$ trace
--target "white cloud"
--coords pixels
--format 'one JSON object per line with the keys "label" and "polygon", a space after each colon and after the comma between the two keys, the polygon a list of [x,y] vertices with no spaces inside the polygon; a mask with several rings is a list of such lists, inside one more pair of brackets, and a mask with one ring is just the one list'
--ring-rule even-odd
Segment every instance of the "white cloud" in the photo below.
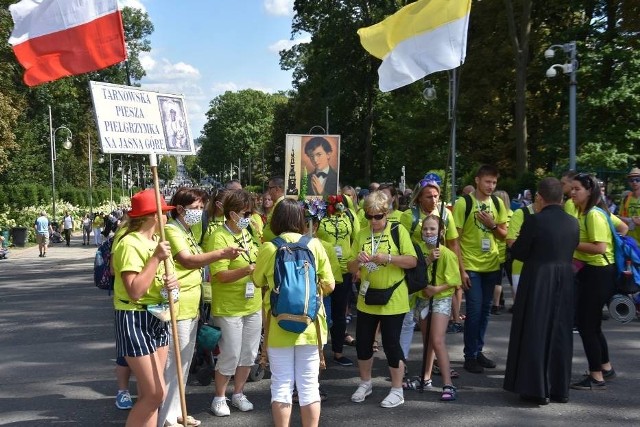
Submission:
{"label": "white cloud", "polygon": [[265,0],[264,4],[266,11],[270,14],[278,16],[293,16],[293,8],[294,0]]}
{"label": "white cloud", "polygon": [[146,12],[146,9],[141,0],[118,0],[118,3],[121,10],[124,7],[129,7],[139,9],[143,11],[144,12]]}
{"label": "white cloud", "polygon": [[269,46],[268,47],[269,52],[277,53],[282,50],[289,49],[295,45],[303,43],[308,43],[312,40],[310,35],[305,35],[304,37],[297,39],[293,40],[287,39],[282,39],[277,41]]}
{"label": "white cloud", "polygon": [[216,96],[224,93],[227,91],[231,91],[233,92],[245,89],[252,89],[263,92],[268,93],[273,93],[277,91],[272,88],[263,86],[260,83],[248,81],[250,82],[243,82],[239,83],[233,82],[220,82],[214,83],[211,90],[214,96]]}

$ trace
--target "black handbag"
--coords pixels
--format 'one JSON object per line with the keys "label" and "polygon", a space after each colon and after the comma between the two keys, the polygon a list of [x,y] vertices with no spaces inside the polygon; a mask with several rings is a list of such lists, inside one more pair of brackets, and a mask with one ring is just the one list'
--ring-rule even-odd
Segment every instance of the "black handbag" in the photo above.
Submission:
{"label": "black handbag", "polygon": [[402,283],[404,279],[402,279],[391,287],[382,289],[376,289],[368,288],[365,294],[364,299],[365,304],[370,305],[386,305],[389,301],[393,293],[398,286]]}

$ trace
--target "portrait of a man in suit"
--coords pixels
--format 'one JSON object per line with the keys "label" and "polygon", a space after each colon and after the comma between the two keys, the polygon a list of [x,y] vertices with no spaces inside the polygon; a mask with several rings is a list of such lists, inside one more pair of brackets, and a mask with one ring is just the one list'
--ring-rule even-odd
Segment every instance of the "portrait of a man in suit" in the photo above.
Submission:
{"label": "portrait of a man in suit", "polygon": [[323,136],[316,136],[308,140],[304,148],[304,152],[311,162],[314,168],[313,172],[307,174],[307,194],[312,195],[323,196],[337,194],[338,182],[338,173],[331,165],[334,154],[332,146]]}

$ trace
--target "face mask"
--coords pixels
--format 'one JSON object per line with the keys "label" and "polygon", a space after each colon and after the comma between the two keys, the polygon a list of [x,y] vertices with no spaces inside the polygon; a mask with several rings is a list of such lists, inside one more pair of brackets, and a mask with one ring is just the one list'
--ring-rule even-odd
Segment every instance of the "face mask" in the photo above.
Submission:
{"label": "face mask", "polygon": [[423,235],[422,237],[424,242],[429,246],[436,246],[436,245],[438,241],[438,236],[425,236]]}
{"label": "face mask", "polygon": [[185,223],[189,226],[192,226],[202,221],[202,212],[204,211],[197,209],[185,209],[184,218]]}
{"label": "face mask", "polygon": [[242,230],[247,228],[250,224],[250,218],[241,218],[237,221],[236,222],[237,227]]}

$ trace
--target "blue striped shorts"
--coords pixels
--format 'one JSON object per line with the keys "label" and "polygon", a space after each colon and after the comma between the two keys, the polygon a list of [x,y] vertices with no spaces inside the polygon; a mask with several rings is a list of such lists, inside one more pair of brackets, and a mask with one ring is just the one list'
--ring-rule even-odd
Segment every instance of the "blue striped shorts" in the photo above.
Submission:
{"label": "blue striped shorts", "polygon": [[155,353],[158,347],[167,346],[169,341],[169,333],[168,322],[164,322],[160,320],[147,311],[115,310],[115,329],[117,357],[139,357]]}

